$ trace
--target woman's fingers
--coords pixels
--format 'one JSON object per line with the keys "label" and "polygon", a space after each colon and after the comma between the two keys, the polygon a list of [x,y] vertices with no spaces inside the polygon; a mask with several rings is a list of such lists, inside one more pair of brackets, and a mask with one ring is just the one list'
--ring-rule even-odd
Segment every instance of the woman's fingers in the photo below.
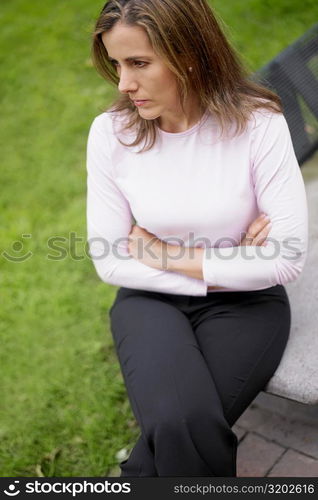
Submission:
{"label": "woman's fingers", "polygon": [[262,216],[260,216],[256,219],[255,219],[249,227],[248,229],[248,233],[253,237],[256,237],[259,232],[266,226],[270,219]]}
{"label": "woman's fingers", "polygon": [[269,224],[269,218],[261,215],[251,223],[248,229],[246,234],[242,240],[240,245],[250,246],[255,245],[261,246],[268,235],[271,226]]}
{"label": "woman's fingers", "polygon": [[266,226],[255,236],[254,240],[253,245],[258,246],[262,246],[264,243],[269,233],[272,226],[273,225],[269,222],[267,222]]}

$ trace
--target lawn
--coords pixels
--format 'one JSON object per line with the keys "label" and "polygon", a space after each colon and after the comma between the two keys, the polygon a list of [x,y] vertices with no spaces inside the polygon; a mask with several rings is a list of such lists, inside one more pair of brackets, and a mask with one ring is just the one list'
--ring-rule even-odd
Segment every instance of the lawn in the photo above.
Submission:
{"label": "lawn", "polygon": [[[115,92],[97,73],[90,63],[90,39],[92,28],[103,2],[78,0],[74,2],[51,0],[2,0],[0,9],[2,66],[1,93],[2,100],[1,169],[1,312],[1,375],[0,464],[1,476],[108,476],[117,463],[116,453],[123,448],[130,449],[140,433],[128,402],[109,327],[108,311],[114,299],[117,288],[104,283],[99,279],[87,254],[86,235],[86,177],[85,154],[88,130],[93,118],[109,104]],[[226,32],[252,72],[264,64],[318,20],[318,4],[316,0],[215,0],[212,4],[222,18]]]}

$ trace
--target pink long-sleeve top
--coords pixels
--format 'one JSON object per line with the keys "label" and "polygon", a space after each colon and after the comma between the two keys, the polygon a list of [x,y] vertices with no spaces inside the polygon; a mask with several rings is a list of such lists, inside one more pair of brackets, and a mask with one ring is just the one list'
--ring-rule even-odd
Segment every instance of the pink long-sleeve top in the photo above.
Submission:
{"label": "pink long-sleeve top", "polygon": [[[308,211],[304,182],[294,151],[285,116],[261,108],[252,114],[245,132],[236,136],[232,133],[222,139],[215,119],[208,111],[192,128],[180,133],[171,133],[158,129],[158,138],[152,150],[137,154],[142,145],[131,147],[121,145],[117,137],[129,144],[134,137],[131,132],[120,133],[121,115],[107,112],[100,113],[91,124],[87,145],[87,236],[90,255],[100,280],[113,285],[164,293],[200,296],[215,292],[206,290],[208,286],[222,287],[218,291],[242,291],[263,289],[279,284],[283,285],[296,279],[302,271],[306,259],[308,243]],[[128,251],[128,238],[134,218],[137,224],[170,244],[200,247],[204,248],[202,272],[203,280],[192,278],[180,273],[152,268],[132,257]],[[268,214],[272,223],[266,246],[238,246],[251,223],[261,213]]]}

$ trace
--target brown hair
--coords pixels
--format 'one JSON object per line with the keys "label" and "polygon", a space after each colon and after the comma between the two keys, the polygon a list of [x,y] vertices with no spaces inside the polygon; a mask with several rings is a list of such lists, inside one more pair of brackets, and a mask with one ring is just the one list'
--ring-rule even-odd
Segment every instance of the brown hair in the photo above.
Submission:
{"label": "brown hair", "polygon": [[[244,132],[251,112],[259,108],[265,108],[274,112],[282,112],[281,100],[275,93],[249,79],[247,71],[235,50],[225,36],[214,14],[206,0],[109,0],[104,6],[96,22],[92,44],[92,60],[98,72],[107,80],[118,85],[119,79],[116,70],[110,61],[101,37],[102,33],[111,30],[118,21],[130,26],[139,26],[145,29],[154,50],[175,75],[182,107],[190,91],[194,89],[198,97],[202,110],[209,110],[216,118],[221,128],[221,134],[233,121],[236,125],[235,134]],[[134,143],[123,145],[136,146],[146,138],[146,142],[142,152],[151,149],[156,139],[158,120],[147,120],[142,118],[127,94],[118,96],[108,111],[113,112],[126,112],[128,119],[124,130],[131,129],[138,130]],[[189,65],[193,68],[190,75],[188,69]]]}

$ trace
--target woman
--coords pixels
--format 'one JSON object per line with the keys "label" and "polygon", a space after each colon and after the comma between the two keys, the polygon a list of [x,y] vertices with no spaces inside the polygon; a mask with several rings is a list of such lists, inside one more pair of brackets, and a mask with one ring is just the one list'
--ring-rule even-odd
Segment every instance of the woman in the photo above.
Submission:
{"label": "woman", "polygon": [[110,313],[112,335],[132,409],[141,429],[141,434],[128,459],[121,462],[121,476],[236,476],[237,437],[230,428],[271,378],[280,362],[288,339],[291,319],[289,302],[284,285],[297,278],[303,269],[307,250],[307,206],[304,184],[278,96],[249,80],[237,56],[224,36],[206,0],[110,0],[104,7],[97,21],[93,39],[93,61],[101,75],[117,85],[120,95],[110,109],[95,118],[90,129],[87,148],[88,189],[87,214],[89,248],[97,273],[103,281],[120,287]]}

